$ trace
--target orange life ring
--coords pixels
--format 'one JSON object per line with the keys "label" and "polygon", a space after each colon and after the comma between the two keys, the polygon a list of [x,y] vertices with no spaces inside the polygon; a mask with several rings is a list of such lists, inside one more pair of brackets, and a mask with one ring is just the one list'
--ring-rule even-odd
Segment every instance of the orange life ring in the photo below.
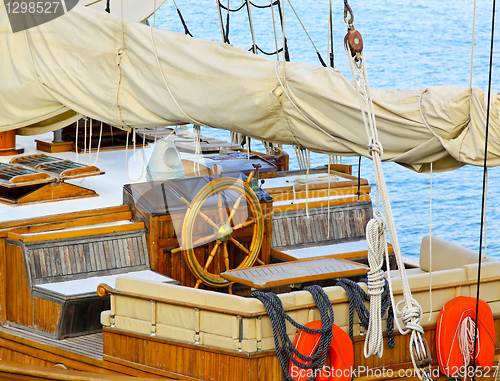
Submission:
{"label": "orange life ring", "polygon": [[[459,334],[461,325],[464,320],[468,318],[476,321],[476,298],[460,296],[453,299],[445,304],[441,310],[438,318],[436,338],[437,352],[438,362],[442,373],[448,376],[454,376],[463,371],[464,363],[464,359],[459,347]],[[489,371],[493,365],[494,354],[495,350],[495,330],[492,312],[490,307],[484,300],[479,300],[478,315],[476,357],[475,365]]]}
{"label": "orange life ring", "polygon": [[[317,373],[315,380],[318,381],[351,381],[354,361],[354,353],[352,340],[347,333],[333,323],[332,330],[332,341],[328,352],[331,360],[331,364],[329,368],[325,367]],[[319,344],[320,338],[320,334],[312,334],[300,330],[294,342],[295,348],[302,354],[306,356],[312,356]],[[295,381],[304,381],[311,377],[313,373],[313,369],[303,369],[290,362],[289,373]],[[305,326],[312,329],[321,329],[321,321],[318,320],[307,323]],[[294,355],[294,357],[298,362],[305,363],[312,363],[306,362]]]}

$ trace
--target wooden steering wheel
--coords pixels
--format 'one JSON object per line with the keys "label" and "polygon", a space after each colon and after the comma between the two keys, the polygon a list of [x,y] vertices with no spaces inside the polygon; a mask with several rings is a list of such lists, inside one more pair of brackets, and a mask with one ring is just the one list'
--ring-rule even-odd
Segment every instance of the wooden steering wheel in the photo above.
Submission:
{"label": "wooden steering wheel", "polygon": [[[182,244],[179,248],[172,250],[172,254],[183,250],[185,259],[192,273],[198,278],[195,289],[202,283],[212,287],[221,287],[232,286],[233,282],[221,277],[218,273],[232,269],[238,269],[250,267],[257,261],[263,264],[258,258],[263,241],[264,225],[265,218],[259,200],[249,184],[254,174],[252,171],[246,181],[228,177],[218,178],[216,166],[213,170],[216,178],[202,188],[189,204],[184,198],[180,198],[188,207],[182,226]],[[235,231],[253,226],[252,240],[248,249],[233,236]],[[201,263],[196,254],[195,248],[215,241],[214,245],[205,263]],[[217,199],[217,215],[208,215],[202,209],[206,202],[215,195]],[[246,254],[239,264],[233,263],[236,259],[230,261],[228,246],[230,244]],[[246,203],[247,214],[244,213],[244,220],[236,224],[235,217],[239,208],[243,209]],[[204,231],[214,232],[198,239],[193,238],[199,234],[201,224],[205,225]],[[224,271],[215,271],[215,264],[222,262],[221,253],[223,257]],[[210,266],[213,262],[214,271],[210,272]],[[228,205],[228,201],[233,201],[232,206]]]}

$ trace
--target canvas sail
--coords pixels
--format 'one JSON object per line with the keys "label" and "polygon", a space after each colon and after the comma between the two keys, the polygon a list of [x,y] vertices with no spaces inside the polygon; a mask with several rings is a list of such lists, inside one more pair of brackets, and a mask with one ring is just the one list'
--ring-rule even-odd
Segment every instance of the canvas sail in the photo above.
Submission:
{"label": "canvas sail", "polygon": [[[126,129],[136,127],[153,127],[194,123],[239,132],[257,139],[306,147],[316,152],[340,155],[368,155],[366,134],[353,84],[334,69],[300,63],[280,63],[225,44],[210,42],[128,21],[78,6],[63,16],[25,32],[12,33],[4,5],[0,8],[0,31],[2,38],[0,61],[0,131],[15,129],[21,134],[36,134],[57,129],[75,120],[78,113]],[[380,139],[384,147],[384,161],[395,161],[422,171],[427,163],[434,162],[434,170],[454,168],[464,164],[480,165],[483,159],[486,112],[485,95],[478,89],[451,87],[435,87],[426,89],[372,91]],[[495,93],[491,105],[488,165],[500,165],[499,95]]]}

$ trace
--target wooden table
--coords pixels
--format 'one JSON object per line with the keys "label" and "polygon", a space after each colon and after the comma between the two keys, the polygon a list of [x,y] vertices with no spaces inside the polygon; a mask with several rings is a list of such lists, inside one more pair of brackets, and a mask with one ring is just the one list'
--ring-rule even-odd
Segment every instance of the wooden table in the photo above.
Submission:
{"label": "wooden table", "polygon": [[316,258],[249,268],[236,270],[230,270],[220,274],[223,278],[255,288],[266,288],[285,285],[350,276],[368,273],[369,269],[366,265],[343,259],[320,257]]}

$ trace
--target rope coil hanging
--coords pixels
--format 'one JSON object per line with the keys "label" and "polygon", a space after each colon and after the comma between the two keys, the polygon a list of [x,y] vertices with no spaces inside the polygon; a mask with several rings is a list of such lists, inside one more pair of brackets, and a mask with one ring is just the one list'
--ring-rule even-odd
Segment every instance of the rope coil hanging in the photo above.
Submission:
{"label": "rope coil hanging", "polygon": [[[376,296],[380,291],[380,276],[378,266],[384,253],[386,258],[391,298],[393,308],[401,318],[405,326],[405,331],[401,328],[396,318],[396,323],[401,334],[407,334],[411,332],[410,343],[410,353],[414,367],[420,379],[430,379],[424,367],[430,364],[430,356],[425,341],[422,337],[424,331],[420,324],[422,309],[418,303],[412,296],[402,258],[382,167],[383,148],[378,138],[378,133],[369,85],[362,40],[360,33],[353,27],[354,17],[348,2],[344,0],[344,18],[348,28],[344,42],[353,78],[368,139],[368,151],[373,161],[376,184],[376,205],[374,214],[375,218],[367,225],[367,239],[369,243],[369,260],[375,264],[374,272],[368,281],[369,292]],[[393,246],[396,260],[400,275],[403,294],[403,300],[395,305],[390,277],[388,249],[384,233],[388,230]],[[365,347],[365,355],[377,353],[380,357],[382,348],[378,345],[382,331],[377,329],[366,336]],[[367,346],[366,341],[374,341],[374,345],[368,343],[368,353],[366,353]],[[380,211],[380,202],[383,206],[384,214]],[[397,308],[400,304],[404,304],[401,311]]]}
{"label": "rope coil hanging", "polygon": [[[254,292],[249,296],[260,300],[264,305],[267,311],[272,324],[274,340],[277,354],[283,373],[283,379],[287,381],[294,381],[288,371],[289,360],[298,367],[304,369],[321,369],[324,365],[332,339],[332,328],[334,321],[334,314],[331,302],[322,287],[315,285],[303,288],[310,292],[319,310],[321,319],[322,329],[312,329],[299,324],[287,315],[278,296],[274,293]],[[318,347],[314,353],[310,356],[305,356],[296,350],[286,331],[286,320],[295,327],[308,333],[321,334]],[[309,364],[305,364],[298,361],[294,358],[294,354],[300,359],[307,362],[312,362]],[[315,377],[315,372],[312,372],[312,376],[306,381],[312,381]]]}

